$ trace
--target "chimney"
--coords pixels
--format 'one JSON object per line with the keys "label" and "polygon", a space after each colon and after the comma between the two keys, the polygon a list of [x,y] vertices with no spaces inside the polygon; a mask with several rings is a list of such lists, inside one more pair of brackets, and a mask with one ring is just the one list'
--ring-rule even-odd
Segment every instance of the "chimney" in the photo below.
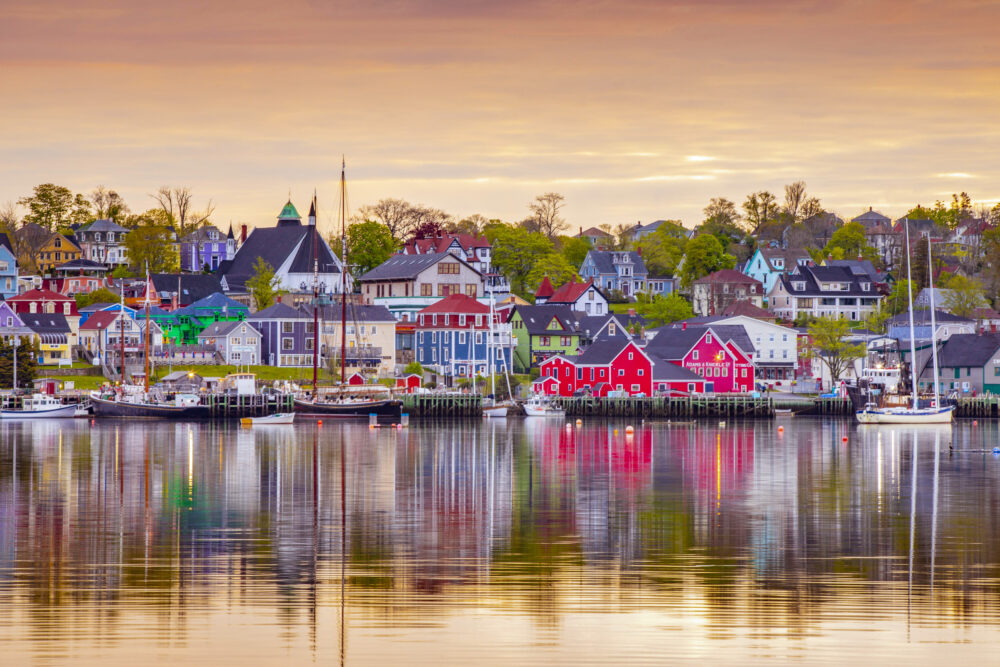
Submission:
{"label": "chimney", "polygon": [[636,310],[633,308],[629,308],[628,311],[628,315],[631,317],[635,317],[636,315]]}
{"label": "chimney", "polygon": [[247,224],[241,224],[240,241],[241,246],[246,241],[247,237]]}
{"label": "chimney", "polygon": [[687,329],[687,322],[685,321],[683,322],[682,323],[682,331]]}
{"label": "chimney", "polygon": [[642,248],[641,246],[637,246],[637,253],[641,258],[642,254]]}

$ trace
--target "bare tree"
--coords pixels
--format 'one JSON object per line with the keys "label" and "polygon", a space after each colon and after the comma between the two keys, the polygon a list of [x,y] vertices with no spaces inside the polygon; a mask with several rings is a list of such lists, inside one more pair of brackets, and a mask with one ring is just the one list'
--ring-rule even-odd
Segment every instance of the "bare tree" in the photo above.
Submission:
{"label": "bare tree", "polygon": [[401,199],[385,198],[372,205],[361,206],[355,219],[359,221],[368,220],[381,223],[387,227],[394,240],[398,243],[402,242],[416,229],[429,223],[437,223],[444,225],[451,221],[451,216],[443,211],[421,205],[415,205]]}
{"label": "bare tree", "polygon": [[195,228],[208,220],[215,208],[210,199],[204,212],[196,213],[192,211],[191,207],[193,195],[188,187],[177,187],[163,186],[155,193],[150,196],[156,200],[160,207],[179,227],[181,232],[189,225]]}
{"label": "bare tree", "polygon": [[705,221],[713,221],[722,224],[736,224],[740,218],[735,203],[725,198],[712,198],[709,203],[703,210],[705,217]]}
{"label": "bare tree", "polygon": [[89,199],[93,203],[95,216],[99,219],[111,219],[120,225],[131,212],[124,200],[115,190],[109,189],[102,185],[98,185],[90,194]]}
{"label": "bare tree", "polygon": [[808,197],[802,204],[799,210],[799,213],[802,220],[825,212],[818,198],[814,197]]}
{"label": "bare tree", "polygon": [[528,204],[533,217],[537,222],[538,230],[550,239],[554,239],[561,231],[567,228],[567,223],[559,214],[565,200],[564,196],[558,193],[551,192],[536,196],[534,201]]}
{"label": "bare tree", "polygon": [[799,218],[800,209],[806,198],[806,185],[804,181],[797,181],[793,183],[785,186],[785,203],[784,210],[794,221]]}
{"label": "bare tree", "polygon": [[751,233],[756,234],[761,225],[768,222],[776,217],[778,213],[778,206],[775,198],[773,194],[767,191],[762,191],[749,194],[742,206],[746,215],[747,222],[751,230]]}
{"label": "bare tree", "polygon": [[18,206],[14,201],[9,201],[0,206],[0,231],[8,232],[12,232],[16,230],[20,221],[20,215],[18,211]]}

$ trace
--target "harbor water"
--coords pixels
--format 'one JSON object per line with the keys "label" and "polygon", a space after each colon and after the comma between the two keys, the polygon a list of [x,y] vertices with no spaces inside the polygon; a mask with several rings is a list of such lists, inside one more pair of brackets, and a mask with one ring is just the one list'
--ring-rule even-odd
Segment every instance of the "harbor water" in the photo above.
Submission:
{"label": "harbor water", "polygon": [[990,664],[1000,652],[1000,466],[998,422],[960,421],[950,428],[862,427],[846,419],[799,418],[789,420],[639,424],[626,436],[625,423],[512,418],[376,428],[361,424],[312,423],[245,428],[236,424],[65,420],[0,423],[0,663],[7,664],[396,664],[441,665],[747,663],[768,661],[843,664]]}

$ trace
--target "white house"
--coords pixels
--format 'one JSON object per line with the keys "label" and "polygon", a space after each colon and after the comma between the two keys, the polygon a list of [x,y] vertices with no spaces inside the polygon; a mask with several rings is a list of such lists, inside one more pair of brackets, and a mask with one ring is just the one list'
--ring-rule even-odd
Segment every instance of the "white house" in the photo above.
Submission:
{"label": "white house", "polygon": [[225,364],[239,364],[252,365],[261,363],[261,344],[262,334],[252,325],[245,321],[221,321],[213,323],[198,335],[199,345],[214,345],[216,349],[223,357]]}

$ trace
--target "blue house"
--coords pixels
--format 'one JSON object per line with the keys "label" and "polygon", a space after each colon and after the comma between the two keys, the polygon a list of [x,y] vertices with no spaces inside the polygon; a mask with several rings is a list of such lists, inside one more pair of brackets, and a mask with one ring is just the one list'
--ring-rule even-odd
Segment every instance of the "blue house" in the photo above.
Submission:
{"label": "blue house", "polygon": [[18,267],[16,259],[8,246],[0,243],[0,296],[5,300],[17,295],[18,291]]}
{"label": "blue house", "polygon": [[307,367],[313,365],[314,338],[313,316],[284,304],[278,303],[251,315],[246,319],[262,334],[261,359],[262,364],[283,367]]}
{"label": "blue house", "polygon": [[[468,378],[473,376],[502,373],[506,369],[511,372],[512,352],[516,343],[512,337],[510,324],[503,323],[501,315],[494,313],[494,324],[490,326],[490,309],[472,297],[462,294],[453,294],[418,312],[415,328],[416,342],[415,346],[416,360],[424,366],[435,370],[446,378]],[[492,330],[493,342],[487,347]]]}
{"label": "blue house", "polygon": [[741,269],[744,274],[762,283],[765,295],[770,293],[776,280],[783,275],[790,275],[796,267],[808,264],[811,260],[809,253],[801,249],[784,249],[769,247],[759,247]]}

